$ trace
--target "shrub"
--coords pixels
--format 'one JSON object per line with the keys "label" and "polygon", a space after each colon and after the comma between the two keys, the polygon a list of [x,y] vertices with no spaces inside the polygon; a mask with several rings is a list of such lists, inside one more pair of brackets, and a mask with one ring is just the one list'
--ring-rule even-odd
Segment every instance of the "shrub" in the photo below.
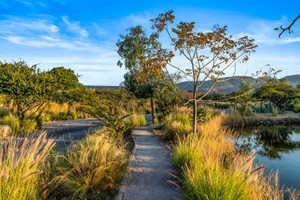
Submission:
{"label": "shrub", "polygon": [[38,126],[36,119],[32,119],[29,118],[25,119],[24,119],[22,123],[21,128],[18,132],[18,133],[22,134],[26,134],[34,132],[37,128],[37,124]]}
{"label": "shrub", "polygon": [[176,113],[178,114],[171,115],[171,114],[166,117],[163,123],[163,127],[164,127],[163,131],[163,135],[164,139],[170,140],[174,139],[177,134],[179,137],[187,135],[192,132],[192,123],[188,115],[183,113]]}
{"label": "shrub", "polygon": [[132,124],[133,127],[145,126],[146,124],[146,120],[144,115],[138,115],[135,113],[130,116],[130,120]]}
{"label": "shrub", "polygon": [[242,105],[237,108],[237,109],[239,113],[243,116],[249,116],[253,115],[253,111],[251,107],[248,105]]}
{"label": "shrub", "polygon": [[296,99],[292,100],[291,105],[292,109],[294,110],[292,111],[299,112],[300,112],[300,100],[298,98],[294,98]]}
{"label": "shrub", "polygon": [[19,133],[21,126],[19,118],[16,117],[12,115],[11,115],[4,117],[3,121],[11,128],[12,132],[14,135],[18,133]]}
{"label": "shrub", "polygon": [[67,120],[67,113],[65,112],[59,112],[56,117],[56,120]]}
{"label": "shrub", "polygon": [[25,134],[32,133],[38,128],[39,128],[41,122],[36,121],[39,119],[25,118],[22,123],[21,121],[18,117],[11,115],[4,117],[3,122],[8,125],[12,130],[13,135],[21,134]]}
{"label": "shrub", "polygon": [[48,163],[47,170],[50,172],[44,176],[44,181],[50,183],[44,188],[47,199],[54,197],[58,198],[69,197],[75,199],[86,197],[90,197],[97,194],[97,196],[103,195],[112,196],[125,173],[128,161],[128,153],[124,148],[118,145],[114,138],[108,136],[103,134],[93,134],[95,135],[90,135],[81,142],[75,145],[66,152],[64,156],[57,157],[52,163]]}
{"label": "shrub", "polygon": [[0,119],[2,119],[10,114],[8,110],[3,108],[0,108]]}
{"label": "shrub", "polygon": [[46,134],[44,133],[35,138],[26,138],[19,140],[13,137],[4,143],[3,140],[0,144],[0,199],[3,200],[14,199],[12,200],[31,199],[38,199],[39,181],[39,175],[41,172],[42,167],[48,155],[54,144],[52,139],[46,139]]}

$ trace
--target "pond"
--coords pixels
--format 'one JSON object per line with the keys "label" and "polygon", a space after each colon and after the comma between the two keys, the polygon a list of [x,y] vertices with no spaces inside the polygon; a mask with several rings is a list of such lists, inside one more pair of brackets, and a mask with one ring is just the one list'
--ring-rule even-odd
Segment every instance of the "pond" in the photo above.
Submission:
{"label": "pond", "polygon": [[267,126],[245,127],[241,129],[236,130],[239,134],[237,145],[241,148],[248,150],[256,149],[256,157],[255,162],[263,165],[267,165],[267,171],[276,171],[278,168],[280,180],[280,184],[291,188],[300,189],[300,126],[299,125],[295,126]]}

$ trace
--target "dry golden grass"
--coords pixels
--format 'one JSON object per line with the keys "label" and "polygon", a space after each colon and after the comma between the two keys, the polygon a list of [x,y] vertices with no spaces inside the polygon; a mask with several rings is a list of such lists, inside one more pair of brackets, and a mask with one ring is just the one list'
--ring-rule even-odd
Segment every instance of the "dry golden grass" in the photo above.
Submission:
{"label": "dry golden grass", "polygon": [[65,155],[56,157],[49,163],[47,168],[48,174],[45,174],[43,182],[48,183],[44,189],[44,197],[47,199],[55,197],[56,198],[62,198],[64,197],[74,199],[85,197],[90,197],[94,195],[100,196],[102,195],[113,196],[114,191],[116,190],[125,173],[129,157],[128,153],[123,147],[119,147],[115,139],[104,134],[94,134],[89,136],[81,142],[77,144],[67,151]]}
{"label": "dry golden grass", "polygon": [[[267,175],[263,173],[264,166],[255,166],[254,162],[255,153],[245,154],[237,153],[232,139],[233,133],[222,126],[224,120],[219,116],[214,118],[206,123],[199,126],[197,134],[188,134],[183,136],[179,136],[174,145],[172,155],[175,167],[179,175],[179,179],[183,186],[183,191],[187,199],[208,199],[213,200],[217,199],[228,200],[234,199],[243,200],[255,200],[272,199],[276,200],[283,199],[285,194],[291,199],[299,199],[299,191],[288,191],[279,187],[277,174]],[[175,134],[183,127],[174,127]]]}
{"label": "dry golden grass", "polygon": [[228,115],[223,115],[223,117],[224,125],[239,126],[250,125],[269,124],[283,124],[281,123],[290,124],[299,124],[300,122],[300,114],[282,114],[275,116],[271,114],[267,113],[260,114],[256,113],[250,116],[241,116],[239,113],[235,112],[236,113],[231,113]]}
{"label": "dry golden grass", "polygon": [[34,138],[25,138],[21,139],[13,137],[8,140],[1,141],[0,148],[0,200],[12,200],[31,199],[29,200],[39,199],[38,195],[39,191],[39,176],[42,172],[42,167],[46,159],[54,145],[53,140],[49,139],[46,139],[46,133],[41,133],[38,137]]}

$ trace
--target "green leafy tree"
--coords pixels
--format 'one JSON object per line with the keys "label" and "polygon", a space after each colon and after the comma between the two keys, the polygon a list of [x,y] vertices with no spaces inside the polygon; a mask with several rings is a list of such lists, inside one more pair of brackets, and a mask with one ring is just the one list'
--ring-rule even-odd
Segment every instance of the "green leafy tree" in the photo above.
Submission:
{"label": "green leafy tree", "polygon": [[269,102],[269,111],[271,111],[272,107],[272,103],[276,105],[279,109],[284,110],[291,100],[296,98],[297,96],[297,89],[294,88],[290,85],[288,85],[286,79],[281,79],[279,81],[268,85],[264,85],[256,90],[255,92],[255,96],[261,99]]}
{"label": "green leafy tree", "polygon": [[66,101],[71,90],[80,85],[77,77],[72,70],[65,69],[62,67],[53,69],[49,71],[45,71],[41,72],[37,65],[30,66],[24,61],[19,61],[10,63],[4,62],[0,62],[0,93],[6,95],[7,101],[12,103],[13,105],[11,112],[15,112],[22,123],[29,113],[37,118],[38,118],[47,104],[52,101]]}
{"label": "green leafy tree", "polygon": [[[141,26],[136,26],[128,29],[129,33],[125,35],[120,35],[120,38],[117,43],[118,49],[118,53],[121,58],[118,62],[118,64],[121,68],[124,65],[127,70],[129,70],[129,73],[125,74],[124,79],[125,77],[124,84],[125,88],[134,94],[138,98],[150,99],[151,104],[152,116],[153,124],[156,118],[155,97],[155,88],[157,87],[156,82],[157,77],[149,75],[148,70],[145,66],[146,65],[145,60],[147,57],[151,57],[157,50],[161,48],[161,45],[158,41],[158,34],[154,33],[148,36]],[[144,83],[137,82],[138,78],[145,80]],[[139,73],[141,69],[146,73]]]}

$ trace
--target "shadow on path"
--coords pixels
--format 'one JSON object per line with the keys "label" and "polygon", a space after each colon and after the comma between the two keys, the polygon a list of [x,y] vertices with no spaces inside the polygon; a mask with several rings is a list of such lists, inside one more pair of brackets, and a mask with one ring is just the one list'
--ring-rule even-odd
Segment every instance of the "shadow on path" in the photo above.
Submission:
{"label": "shadow on path", "polygon": [[128,175],[123,182],[117,200],[180,200],[181,198],[178,189],[167,181],[170,180],[176,182],[173,177],[168,174],[170,173],[174,173],[169,149],[166,148],[161,140],[155,135],[150,131],[156,126],[148,126],[144,127],[138,127],[133,130],[133,137],[135,144],[135,148],[132,154],[129,166],[129,171]]}

